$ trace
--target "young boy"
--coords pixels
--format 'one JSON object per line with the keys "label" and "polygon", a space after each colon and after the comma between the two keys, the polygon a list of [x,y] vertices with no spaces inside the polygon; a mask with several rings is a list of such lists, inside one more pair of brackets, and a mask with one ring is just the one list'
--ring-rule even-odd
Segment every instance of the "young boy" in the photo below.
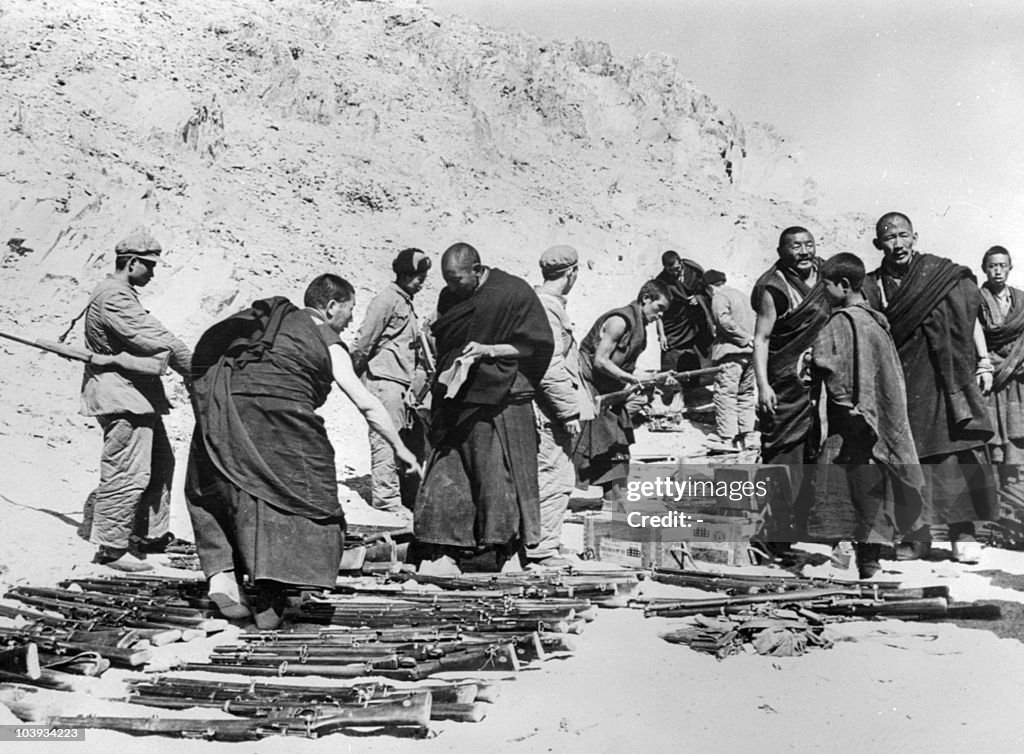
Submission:
{"label": "young boy", "polygon": [[833,312],[817,337],[808,356],[813,397],[817,396],[817,418],[821,445],[814,476],[815,496],[808,523],[808,534],[817,539],[834,542],[853,539],[860,578],[869,578],[879,571],[880,545],[893,542],[895,532],[915,529],[921,510],[920,491],[924,482],[909,427],[905,385],[899,358],[884,315],[868,307],[861,290],[866,271],[862,261],[853,254],[841,253],[824,262],[820,274]]}

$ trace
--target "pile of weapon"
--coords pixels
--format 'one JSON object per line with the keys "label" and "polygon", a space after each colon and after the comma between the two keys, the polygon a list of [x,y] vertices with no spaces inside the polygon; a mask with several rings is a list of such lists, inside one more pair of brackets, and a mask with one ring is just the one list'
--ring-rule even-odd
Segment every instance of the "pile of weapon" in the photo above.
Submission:
{"label": "pile of weapon", "polygon": [[590,573],[579,572],[561,573],[546,572],[505,574],[464,574],[458,577],[436,577],[405,573],[395,574],[389,577],[389,582],[404,584],[411,582],[428,587],[454,591],[499,591],[513,597],[585,599],[596,605],[607,607],[625,607],[629,598],[638,588],[646,572],[639,570],[621,570]]}
{"label": "pile of weapon", "polygon": [[[432,720],[480,721],[496,695],[495,684],[477,677],[488,670],[506,674],[575,648],[574,636],[597,614],[597,604],[623,605],[639,583],[637,573],[482,575],[445,579],[403,574],[341,580],[333,591],[291,591],[286,615],[291,630],[240,634],[230,642],[211,648],[208,662],[177,662],[178,670],[238,674],[248,677],[246,682],[200,680],[194,677],[168,676],[129,680],[122,700],[163,710],[214,709],[234,715],[236,719],[67,715],[84,693],[96,694],[95,680],[66,672],[97,675],[112,664],[133,671],[152,658],[150,647],[203,636],[227,626],[207,597],[204,581],[152,576],[71,579],[54,588],[15,587],[0,604],[0,650],[0,700],[24,720],[57,726],[92,727],[128,732],[239,741],[275,735],[315,737],[352,727],[375,728],[397,735],[422,733]],[[442,671],[476,676],[456,681],[431,678]],[[62,694],[66,701],[43,703],[43,693]]]}
{"label": "pile of weapon", "polygon": [[645,617],[684,617],[698,615],[740,616],[750,614],[758,606],[775,606],[799,610],[802,615],[820,618],[893,618],[903,620],[975,619],[982,620],[999,619],[1000,611],[998,605],[950,605],[948,587],[942,586],[876,591],[870,588],[835,586],[834,587],[703,599],[650,601],[644,607]]}
{"label": "pile of weapon", "polygon": [[901,582],[895,581],[867,580],[868,581],[813,578],[796,576],[788,572],[772,575],[736,573],[721,573],[702,570],[667,568],[661,567],[654,569],[652,577],[654,581],[675,586],[690,587],[708,591],[740,595],[779,592],[840,586],[868,588],[876,592],[891,591],[899,588]]}
{"label": "pile of weapon", "polygon": [[[552,652],[574,651],[575,645],[570,634],[578,634],[596,615],[597,607],[587,598],[543,595],[536,590],[568,592],[576,587],[525,576],[534,594],[526,597],[523,582],[513,583],[511,579],[468,579],[444,580],[447,590],[432,582],[429,587],[357,580],[329,592],[304,593],[291,600],[286,614],[295,630],[241,635],[238,643],[214,648],[208,664],[189,663],[184,669],[266,676],[314,675],[348,679],[371,675],[405,681],[421,680],[441,672],[516,671],[524,664],[545,660]],[[455,589],[452,580],[471,589]]]}
{"label": "pile of weapon", "polygon": [[[129,579],[80,579],[63,582],[61,588],[15,587],[0,602],[0,643],[9,649],[36,653],[40,670],[30,679],[53,688],[66,688],[68,684],[65,674],[99,676],[112,665],[127,668],[139,667],[151,659],[151,648],[178,641],[190,641],[224,629],[229,622],[216,617],[215,607],[205,596],[205,585],[199,582],[138,576]],[[25,669],[0,663],[0,680],[19,680]]]}
{"label": "pile of weapon", "polygon": [[633,606],[642,607],[646,617],[693,617],[693,624],[662,636],[668,641],[687,644],[696,650],[711,653],[720,658],[749,648],[763,654],[802,654],[808,646],[827,647],[831,645],[823,633],[824,627],[831,622],[868,619],[931,620],[959,619],[992,620],[1001,618],[1000,606],[988,604],[951,605],[948,586],[901,588],[897,582],[856,581],[836,582],[791,576],[758,576],[739,574],[723,574],[671,569],[656,569],[654,579],[659,582],[723,593],[705,598],[680,600],[660,598],[630,601]]}

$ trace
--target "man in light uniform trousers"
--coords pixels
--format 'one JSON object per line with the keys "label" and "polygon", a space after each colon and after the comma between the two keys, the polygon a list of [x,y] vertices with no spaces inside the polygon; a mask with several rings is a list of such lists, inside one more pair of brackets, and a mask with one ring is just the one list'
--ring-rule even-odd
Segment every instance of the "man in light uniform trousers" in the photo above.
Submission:
{"label": "man in light uniform trousers", "polygon": [[[99,358],[85,366],[82,391],[82,414],[95,417],[103,432],[100,481],[86,506],[86,519],[92,507],[91,527],[84,523],[90,541],[99,548],[93,561],[118,570],[134,572],[153,569],[143,558],[147,552],[161,552],[173,538],[169,531],[169,499],[175,459],[161,417],[171,409],[159,375],[130,373]],[[137,289],[151,282],[163,248],[148,232],[139,229],[115,245],[115,271],[95,287],[85,312],[85,339],[88,349],[101,356],[124,353],[144,357],[169,352],[169,366],[187,379],[191,369],[191,353],[185,344],[142,307]]]}
{"label": "man in light uniform trousers", "polygon": [[578,348],[566,308],[567,297],[578,279],[579,270],[577,250],[569,246],[553,246],[540,257],[540,266],[544,283],[534,288],[547,314],[554,338],[554,352],[535,399],[539,438],[538,461],[541,537],[539,544],[526,550],[529,562],[542,567],[561,567],[571,564],[560,552],[562,523],[576,480],[575,470],[572,460],[572,444],[580,432],[580,421],[594,418],[593,408],[581,378]]}

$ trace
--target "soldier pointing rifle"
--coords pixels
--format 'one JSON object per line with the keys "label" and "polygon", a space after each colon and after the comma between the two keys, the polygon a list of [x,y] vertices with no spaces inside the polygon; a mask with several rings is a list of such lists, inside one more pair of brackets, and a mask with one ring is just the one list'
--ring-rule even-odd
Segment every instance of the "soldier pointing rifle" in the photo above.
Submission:
{"label": "soldier pointing rifle", "polygon": [[[112,357],[122,353],[140,357],[169,353],[169,366],[187,380],[191,367],[191,353],[185,344],[142,307],[137,289],[150,283],[163,248],[146,230],[133,232],[115,246],[115,271],[94,289],[85,312],[85,338],[88,349],[96,354],[85,367],[82,391],[82,414],[95,417],[104,433],[100,482],[87,503],[83,534],[99,548],[93,561],[118,570],[133,572],[149,570],[153,567],[142,560],[147,552],[162,552],[173,539],[169,531],[169,498],[175,458],[161,418],[171,408],[159,375],[129,372]],[[88,521],[90,502],[92,506],[91,528]]]}

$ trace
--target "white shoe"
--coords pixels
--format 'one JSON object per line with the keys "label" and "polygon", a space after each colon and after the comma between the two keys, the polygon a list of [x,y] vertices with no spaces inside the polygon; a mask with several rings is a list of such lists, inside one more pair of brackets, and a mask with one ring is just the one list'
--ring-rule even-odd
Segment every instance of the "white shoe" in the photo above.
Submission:
{"label": "white shoe", "polygon": [[952,557],[953,561],[965,564],[976,564],[980,562],[983,545],[972,538],[962,538],[952,542]]}
{"label": "white shoe", "polygon": [[832,550],[830,556],[830,563],[836,568],[840,570],[849,570],[853,564],[855,555],[853,546],[851,542],[844,540],[835,545]]}
{"label": "white shoe", "polygon": [[216,604],[219,611],[227,618],[236,619],[246,618],[250,616],[250,605],[244,592],[240,587],[233,571],[225,571],[216,574],[209,579],[209,598]]}
{"label": "white shoe", "polygon": [[444,555],[432,561],[422,561],[419,566],[417,573],[427,576],[444,577],[453,577],[462,575],[461,569],[453,558],[447,555]]}

